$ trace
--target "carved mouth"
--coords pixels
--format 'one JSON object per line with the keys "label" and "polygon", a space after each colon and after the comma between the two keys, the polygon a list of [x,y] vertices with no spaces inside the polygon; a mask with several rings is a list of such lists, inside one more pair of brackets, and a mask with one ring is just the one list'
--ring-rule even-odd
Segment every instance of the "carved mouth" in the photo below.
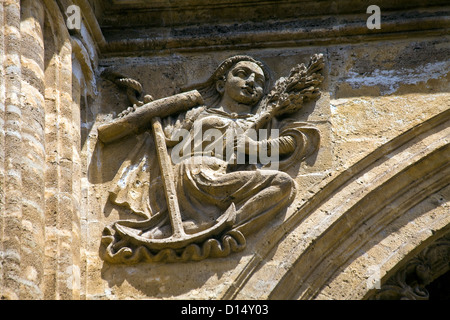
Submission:
{"label": "carved mouth", "polygon": [[252,87],[246,86],[242,88],[244,91],[251,95],[255,94],[255,89]]}

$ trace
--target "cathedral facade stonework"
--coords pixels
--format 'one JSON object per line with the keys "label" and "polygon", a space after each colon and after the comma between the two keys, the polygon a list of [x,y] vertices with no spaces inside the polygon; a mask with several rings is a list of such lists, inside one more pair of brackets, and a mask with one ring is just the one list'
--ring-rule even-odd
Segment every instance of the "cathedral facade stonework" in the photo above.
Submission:
{"label": "cathedral facade stonework", "polygon": [[229,0],[210,1],[28,0],[1,0],[0,13],[0,299],[25,300],[207,299],[292,300],[447,299],[450,264],[450,85],[449,5],[444,1],[380,1],[370,8],[359,1],[251,1]]}

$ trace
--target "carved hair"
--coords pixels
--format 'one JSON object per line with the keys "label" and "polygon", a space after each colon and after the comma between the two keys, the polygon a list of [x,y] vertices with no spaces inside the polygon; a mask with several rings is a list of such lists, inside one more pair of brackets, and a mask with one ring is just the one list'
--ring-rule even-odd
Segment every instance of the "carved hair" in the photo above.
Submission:
{"label": "carved hair", "polygon": [[247,61],[252,62],[256,64],[263,70],[265,78],[264,93],[265,95],[270,90],[272,81],[272,77],[269,70],[265,64],[249,56],[245,55],[236,55],[226,59],[217,67],[215,71],[212,75],[205,83],[196,84],[185,88],[181,91],[187,91],[196,89],[200,92],[204,100],[207,107],[215,106],[220,100],[221,94],[217,91],[216,86],[217,81],[221,80],[225,80],[228,72],[239,62],[243,61]]}

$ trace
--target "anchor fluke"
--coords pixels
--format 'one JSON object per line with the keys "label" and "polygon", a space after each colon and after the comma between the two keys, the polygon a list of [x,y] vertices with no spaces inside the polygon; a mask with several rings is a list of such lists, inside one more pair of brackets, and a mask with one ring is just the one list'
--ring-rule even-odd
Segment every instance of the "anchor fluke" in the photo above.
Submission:
{"label": "anchor fluke", "polygon": [[166,249],[182,249],[193,243],[201,243],[218,235],[227,229],[231,229],[236,219],[236,210],[233,202],[223,215],[220,216],[216,223],[212,227],[194,234],[188,234],[184,233],[182,236],[174,235],[166,238],[156,239],[151,238],[151,239],[140,236],[128,229],[127,227],[117,224],[116,229],[123,239],[124,237],[131,242],[139,245],[143,245],[149,249],[155,251]]}

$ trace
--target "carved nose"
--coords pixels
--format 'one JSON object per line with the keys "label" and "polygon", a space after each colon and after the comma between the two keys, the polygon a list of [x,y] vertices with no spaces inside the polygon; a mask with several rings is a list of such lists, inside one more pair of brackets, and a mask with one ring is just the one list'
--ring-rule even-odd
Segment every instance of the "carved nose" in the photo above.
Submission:
{"label": "carved nose", "polygon": [[253,86],[255,82],[255,76],[253,73],[247,78],[246,82],[247,84]]}

